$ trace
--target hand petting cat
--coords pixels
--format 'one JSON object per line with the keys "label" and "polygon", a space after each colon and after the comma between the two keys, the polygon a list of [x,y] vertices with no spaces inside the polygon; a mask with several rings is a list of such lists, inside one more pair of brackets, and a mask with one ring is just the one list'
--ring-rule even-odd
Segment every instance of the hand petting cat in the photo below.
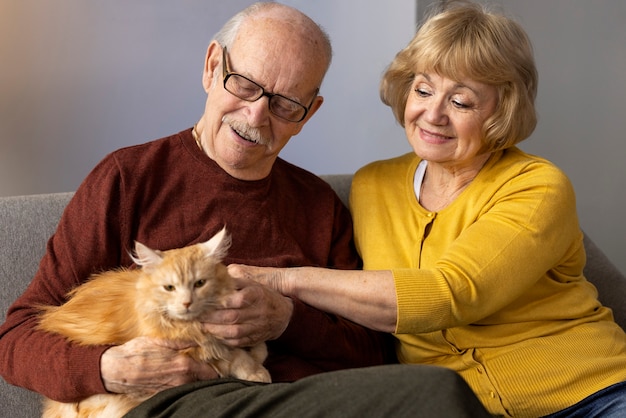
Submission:
{"label": "hand petting cat", "polygon": [[203,330],[223,340],[225,344],[234,347],[247,347],[256,345],[263,342],[276,339],[281,336],[289,324],[293,311],[293,303],[291,299],[282,295],[274,289],[243,277],[235,277],[237,291],[223,298],[223,307],[207,312],[202,318]]}
{"label": "hand petting cat", "polygon": [[293,287],[289,285],[288,276],[287,274],[288,270],[284,268],[266,267],[260,267],[241,264],[231,264],[227,267],[229,275],[230,275],[238,280],[251,280],[278,291],[280,294],[288,296],[295,296]]}
{"label": "hand petting cat", "polygon": [[[391,271],[380,270],[368,272],[367,277],[363,277],[360,270],[342,270],[326,269],[315,267],[298,267],[286,268],[260,267],[238,264],[232,264],[227,267],[229,275],[239,280],[250,280],[271,288],[288,297],[292,297],[326,312],[355,320],[371,329],[383,332],[392,333],[396,331],[397,323],[397,302],[394,282]],[[343,287],[337,285],[337,278],[341,278]],[[377,290],[371,293],[372,288]]]}

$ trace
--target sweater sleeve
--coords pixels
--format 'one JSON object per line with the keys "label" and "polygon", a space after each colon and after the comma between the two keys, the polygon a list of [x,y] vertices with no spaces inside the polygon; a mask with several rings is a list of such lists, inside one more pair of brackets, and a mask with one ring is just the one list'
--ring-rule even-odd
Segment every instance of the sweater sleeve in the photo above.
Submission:
{"label": "sweater sleeve", "polygon": [[108,225],[120,224],[118,200],[110,196],[119,196],[117,185],[119,178],[113,159],[105,159],[88,177],[78,190],[66,209],[54,234],[49,241],[38,271],[23,295],[15,301],[8,311],[6,321],[0,329],[0,372],[7,382],[38,392],[52,399],[65,402],[76,401],[96,393],[106,393],[100,374],[100,356],[109,347],[99,346],[80,346],[69,343],[62,337],[37,330],[37,305],[58,305],[64,302],[66,293],[82,282],[94,271],[120,265],[119,237],[112,233]]}

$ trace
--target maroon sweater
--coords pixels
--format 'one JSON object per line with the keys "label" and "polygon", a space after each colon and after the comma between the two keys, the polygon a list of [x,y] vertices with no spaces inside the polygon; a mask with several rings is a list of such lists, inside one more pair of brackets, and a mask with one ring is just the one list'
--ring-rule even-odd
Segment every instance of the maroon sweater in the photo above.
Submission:
{"label": "maroon sweater", "polygon": [[[178,134],[145,144],[119,150],[106,157],[86,178],[65,210],[57,230],[48,242],[46,253],[30,286],[9,310],[6,321],[0,329],[0,374],[10,383],[28,388],[60,401],[75,401],[93,394],[106,392],[99,371],[100,356],[107,346],[82,347],[68,343],[61,337],[36,331],[35,304],[61,304],[69,290],[81,283],[93,272],[133,264],[128,254],[135,240],[157,249],[176,248],[207,240],[226,225],[233,242],[225,262],[267,266],[324,266],[342,269],[358,268],[358,258],[354,248],[350,215],[330,186],[312,174],[278,158],[269,177],[258,181],[243,181],[232,178],[197,148],[190,129]],[[337,369],[382,364],[388,354],[384,336],[294,300],[293,316],[288,328],[278,340],[268,342],[270,354],[266,363],[274,381],[292,381],[308,375]]]}

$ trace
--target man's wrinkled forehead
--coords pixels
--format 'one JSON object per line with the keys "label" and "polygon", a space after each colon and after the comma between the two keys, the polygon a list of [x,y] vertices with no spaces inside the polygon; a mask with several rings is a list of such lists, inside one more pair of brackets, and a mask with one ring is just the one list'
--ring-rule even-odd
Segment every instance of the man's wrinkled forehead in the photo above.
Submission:
{"label": "man's wrinkled forehead", "polygon": [[260,59],[273,58],[294,68],[298,68],[305,76],[315,78],[316,87],[320,86],[326,67],[327,60],[319,37],[297,25],[295,21],[269,16],[255,16],[247,19],[242,25],[229,51],[236,55],[243,55],[247,57],[256,57]]}

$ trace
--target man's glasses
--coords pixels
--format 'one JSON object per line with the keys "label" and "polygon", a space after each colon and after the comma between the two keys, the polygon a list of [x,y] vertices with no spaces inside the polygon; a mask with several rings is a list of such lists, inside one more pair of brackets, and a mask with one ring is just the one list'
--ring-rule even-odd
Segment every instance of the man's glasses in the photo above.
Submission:
{"label": "man's glasses", "polygon": [[232,94],[238,98],[249,102],[253,102],[264,96],[268,96],[268,103],[270,112],[280,118],[292,122],[299,122],[303,120],[307,114],[316,96],[318,91],[316,90],[314,97],[308,107],[279,94],[274,94],[266,92],[262,86],[240,74],[228,71],[226,46],[223,46],[223,83],[225,90]]}

